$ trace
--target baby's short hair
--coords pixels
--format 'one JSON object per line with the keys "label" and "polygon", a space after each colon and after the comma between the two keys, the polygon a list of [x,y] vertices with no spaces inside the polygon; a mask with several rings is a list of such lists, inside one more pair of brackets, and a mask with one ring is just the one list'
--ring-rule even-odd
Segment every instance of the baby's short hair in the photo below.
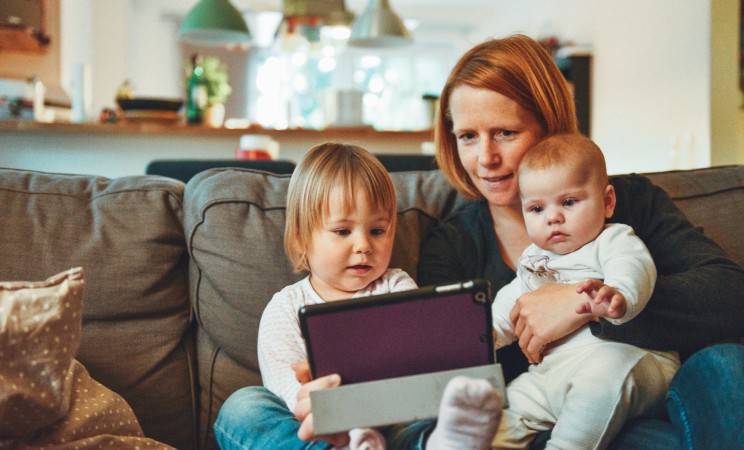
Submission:
{"label": "baby's short hair", "polygon": [[[392,228],[388,231],[394,235],[397,215],[397,204],[395,188],[387,171],[378,159],[368,151],[356,145],[341,143],[324,143],[313,148],[307,153],[295,169],[290,180],[288,192],[284,243],[285,251],[296,272],[309,271],[306,255],[314,229],[323,225],[324,219],[330,215],[331,208],[354,209],[356,192],[362,192],[368,204],[389,214]],[[342,188],[342,204],[330,204],[331,193],[337,188]]]}
{"label": "baby's short hair", "polygon": [[608,183],[608,177],[605,158],[601,150],[591,139],[578,133],[562,133],[547,137],[529,149],[522,158],[519,165],[518,173],[532,169],[537,170],[547,169],[555,166],[566,167],[582,172],[588,177],[592,176],[605,185]]}

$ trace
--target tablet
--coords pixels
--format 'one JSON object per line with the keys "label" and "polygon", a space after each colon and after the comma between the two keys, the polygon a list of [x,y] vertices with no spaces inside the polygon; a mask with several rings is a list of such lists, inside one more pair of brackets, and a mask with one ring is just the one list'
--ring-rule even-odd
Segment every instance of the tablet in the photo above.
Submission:
{"label": "tablet", "polygon": [[340,375],[344,384],[349,384],[492,364],[495,362],[492,327],[490,283],[479,279],[454,284],[424,287],[414,290],[305,306],[300,309],[299,318],[312,374],[314,378],[336,373]]}

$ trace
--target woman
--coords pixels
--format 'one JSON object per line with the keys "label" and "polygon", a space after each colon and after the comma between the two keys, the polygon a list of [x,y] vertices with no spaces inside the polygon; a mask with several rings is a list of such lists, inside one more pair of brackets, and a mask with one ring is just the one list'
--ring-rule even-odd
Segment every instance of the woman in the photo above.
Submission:
{"label": "woman", "polygon": [[[466,53],[453,69],[442,93],[435,132],[438,165],[461,194],[480,200],[466,205],[441,226],[422,248],[418,282],[422,285],[479,277],[490,279],[495,291],[513,279],[516,260],[528,243],[516,186],[516,168],[526,150],[548,135],[577,131],[573,102],[568,86],[547,52],[535,41],[522,35],[484,42]],[[625,325],[616,326],[602,320],[589,323],[595,335],[651,349],[680,351],[684,355],[721,339],[744,336],[744,301],[741,295],[744,285],[744,270],[726,257],[722,249],[691,225],[663,191],[638,175],[614,178],[617,195],[616,213],[611,220],[631,225],[652,253],[659,273],[655,292],[643,313]],[[723,448],[735,441],[713,441],[730,437],[733,429],[711,419],[709,412],[732,400],[727,395],[744,392],[744,350],[738,345],[713,347],[696,356],[695,365],[684,365],[670,387],[670,415],[680,431],[663,421],[640,420],[628,425],[614,443],[621,447],[656,448],[679,448],[682,441],[689,446],[698,436],[706,439],[707,448]],[[584,325],[590,318],[573,312],[581,299],[572,285],[548,285],[521,297],[511,315],[519,341],[497,353],[508,381],[526,369],[528,362],[540,362],[542,349]],[[304,440],[319,438],[313,435],[309,391],[336,386],[340,379],[331,376],[307,382],[300,392],[294,414],[302,424],[297,435]],[[435,423],[423,421],[398,429],[391,448],[423,448]],[[246,415],[256,410],[247,403],[265,401],[254,398],[231,399],[225,405],[242,405]],[[730,406],[730,418],[742,424],[741,412]],[[298,368],[298,378],[308,381],[307,367]],[[340,444],[339,436],[323,437],[325,441]],[[697,403],[688,410],[688,400],[694,397]]]}
{"label": "woman", "polygon": [[[481,43],[464,55],[452,71],[442,92],[435,136],[439,166],[458,191],[468,197],[481,200],[466,206],[451,217],[423,247],[418,272],[420,285],[478,277],[489,278],[495,291],[513,279],[517,259],[529,242],[523,221],[516,180],[516,168],[526,150],[546,136],[577,129],[572,97],[567,85],[549,55],[533,40],[523,35]],[[639,175],[613,178],[617,199],[617,209],[611,221],[630,224],[650,250],[660,271],[655,292],[643,313],[625,325],[615,326],[604,320],[592,321],[589,325],[596,336],[657,350],[676,350],[685,355],[719,340],[744,336],[744,302],[741,295],[744,284],[744,270],[726,257],[721,249],[691,225],[663,191]],[[543,348],[573,332],[589,320],[588,316],[575,314],[576,305],[582,302],[573,285],[553,284],[522,296],[511,314],[519,342],[498,355],[508,381],[523,371],[528,362],[540,362]],[[659,426],[659,442],[678,439],[669,428],[664,436]],[[696,433],[695,427],[709,427],[704,418],[702,423],[687,424],[688,432]],[[744,355],[741,346],[732,346],[724,354]],[[683,370],[677,381],[687,374],[689,381],[706,379]],[[731,375],[726,381],[744,386],[744,378]],[[617,439],[633,440],[632,428]],[[732,359],[725,363],[741,367],[741,360]],[[646,448],[655,448],[653,442],[645,441]],[[717,395],[700,392],[696,396]]]}

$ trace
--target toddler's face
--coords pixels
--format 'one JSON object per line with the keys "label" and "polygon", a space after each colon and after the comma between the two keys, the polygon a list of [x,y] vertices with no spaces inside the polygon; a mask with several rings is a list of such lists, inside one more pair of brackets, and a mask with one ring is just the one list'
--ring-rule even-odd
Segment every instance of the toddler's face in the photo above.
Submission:
{"label": "toddler's face", "polygon": [[596,177],[574,172],[581,170],[564,167],[556,167],[542,170],[533,169],[525,170],[520,173],[519,183],[526,228],[531,240],[542,249],[563,255],[574,251],[595,239],[601,232],[605,223],[605,219],[610,217],[614,209],[614,191],[611,186],[607,186]]}
{"label": "toddler's face", "polygon": [[327,302],[351,297],[357,291],[364,288],[377,279],[387,270],[391,257],[394,237],[391,228],[391,216],[385,211],[381,211],[374,205],[370,205],[360,193],[356,193],[352,208],[345,212],[343,207],[332,205],[343,205],[339,192],[333,192],[330,198],[331,210],[321,226],[314,230],[307,256],[311,272],[310,281],[316,292]]}

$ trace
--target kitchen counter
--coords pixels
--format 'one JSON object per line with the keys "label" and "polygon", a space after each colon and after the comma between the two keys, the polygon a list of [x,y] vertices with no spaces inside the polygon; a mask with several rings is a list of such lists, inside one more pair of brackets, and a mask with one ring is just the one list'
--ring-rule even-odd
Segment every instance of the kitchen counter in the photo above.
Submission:
{"label": "kitchen counter", "polygon": [[0,120],[0,166],[54,172],[94,174],[109,177],[143,174],[148,163],[155,159],[232,159],[240,137],[245,134],[262,134],[271,136],[280,144],[280,158],[297,161],[313,146],[328,141],[340,141],[358,144],[376,153],[393,153],[412,154],[421,153],[422,144],[433,139],[432,131],[377,131],[370,127],[331,128],[322,130],[291,129],[285,130],[264,129],[255,125],[244,129],[212,128],[183,124],[137,123],[97,124],[43,123],[21,120]]}

